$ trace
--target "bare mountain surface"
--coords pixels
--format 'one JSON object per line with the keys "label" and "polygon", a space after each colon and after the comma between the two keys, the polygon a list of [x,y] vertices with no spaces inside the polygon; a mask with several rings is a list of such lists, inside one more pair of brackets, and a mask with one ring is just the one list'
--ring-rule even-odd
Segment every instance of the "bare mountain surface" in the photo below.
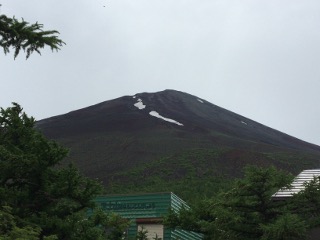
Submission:
{"label": "bare mountain surface", "polygon": [[[182,179],[188,175],[188,170],[183,170],[184,161],[188,161],[189,169],[201,167],[197,176],[201,179],[201,172],[208,172],[208,169],[216,169],[209,174],[221,174],[233,177],[238,175],[245,164],[254,164],[263,166],[272,165],[296,173],[302,169],[319,166],[320,152],[319,146],[305,142],[242,116],[217,106],[198,97],[185,93],[173,90],[166,90],[158,93],[140,93],[133,96],[126,96],[61,115],[38,121],[37,126],[46,136],[61,143],[70,149],[70,155],[68,160],[73,161],[87,176],[100,179],[107,187],[115,181],[119,184],[123,181],[131,182],[132,171],[147,176],[151,173],[165,179]],[[161,169],[171,169],[169,174],[158,174]],[[179,166],[173,164],[178,162],[177,158],[181,160]],[[182,161],[180,156],[186,157]]]}

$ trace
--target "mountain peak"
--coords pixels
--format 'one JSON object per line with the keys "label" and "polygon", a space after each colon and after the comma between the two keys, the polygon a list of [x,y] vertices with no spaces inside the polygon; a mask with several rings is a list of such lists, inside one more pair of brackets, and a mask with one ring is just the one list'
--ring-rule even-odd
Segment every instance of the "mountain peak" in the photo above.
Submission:
{"label": "mountain peak", "polygon": [[[205,133],[209,134],[214,132],[220,134],[228,136],[232,138],[236,137],[246,141],[253,141],[280,147],[286,147],[297,149],[306,144],[310,147],[310,145],[302,141],[256,122],[250,119],[217,106],[199,97],[179,91],[170,89],[167,89],[162,91],[151,93],[144,92],[107,101],[62,115],[39,121],[38,126],[47,134],[53,137],[66,134],[78,135],[88,131],[92,132],[99,131],[103,131],[107,132],[112,131],[147,131],[163,127],[178,127],[180,131]],[[312,149],[318,149],[318,146],[312,145]]]}
{"label": "mountain peak", "polygon": [[[280,132],[240,115],[217,106],[199,97],[182,92],[170,89],[153,93],[138,93],[132,96],[126,96],[107,101],[62,115],[39,121],[36,126],[48,137],[57,140],[71,149],[69,160],[74,161],[81,170],[89,176],[109,181],[109,174],[113,175],[124,168],[130,168],[153,161],[162,157],[179,154],[189,149],[227,149],[230,153],[222,157],[221,161],[231,166],[240,161],[240,165],[235,164],[235,169],[239,168],[247,163],[264,164],[275,164],[288,169],[296,168],[300,171],[299,167],[307,163],[312,167],[317,166],[320,155],[320,147],[300,140]],[[283,164],[283,157],[278,161],[268,157],[268,153],[278,156],[305,156],[304,161]],[[207,164],[211,165],[209,158]]]}

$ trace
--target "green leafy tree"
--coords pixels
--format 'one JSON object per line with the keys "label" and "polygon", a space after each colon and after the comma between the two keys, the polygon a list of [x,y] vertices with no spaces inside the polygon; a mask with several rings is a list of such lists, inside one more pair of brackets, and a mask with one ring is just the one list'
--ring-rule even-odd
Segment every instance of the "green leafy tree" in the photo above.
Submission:
{"label": "green leafy tree", "polygon": [[146,240],[150,239],[148,237],[148,232],[142,225],[141,230],[140,228],[137,234],[136,239],[137,240]]}
{"label": "green leafy tree", "polygon": [[[215,197],[210,199],[205,199],[202,201],[196,202],[191,208],[187,209],[183,207],[177,213],[173,210],[169,210],[168,215],[164,218],[164,223],[168,228],[175,229],[183,229],[183,230],[196,232],[204,234],[204,239],[231,239],[229,232],[221,231],[222,227],[226,227],[231,217],[229,213],[225,209],[221,207],[221,203],[219,199]],[[219,222],[218,220],[219,215]]]}
{"label": "green leafy tree", "polygon": [[320,178],[319,176],[317,177],[313,177],[315,178],[311,181],[305,184],[305,188],[301,191],[293,196],[291,200],[292,204],[292,212],[299,214],[308,224],[310,228],[315,227],[319,227],[320,225]]}
{"label": "green leafy tree", "polygon": [[25,239],[33,240],[37,240],[40,233],[40,228],[36,226],[26,225],[22,227],[17,227],[17,222],[15,218],[11,213],[12,209],[11,208],[7,206],[3,206],[0,210],[0,239],[4,240]]}
{"label": "green leafy tree", "polygon": [[[73,228],[77,230],[73,232],[71,239],[84,240],[94,239],[97,240],[122,240],[127,236],[125,231],[129,226],[130,222],[126,219],[120,217],[119,215],[112,213],[107,214],[100,209],[93,212],[93,213],[89,218],[85,219],[83,218],[76,222],[76,226]],[[101,227],[97,227],[98,224]]]}
{"label": "green leafy tree", "polygon": [[114,213],[110,213],[108,217],[108,220],[105,225],[107,227],[105,228],[108,233],[107,239],[110,240],[122,240],[126,238],[127,236],[126,237],[127,232],[124,230],[127,230],[131,222],[126,219],[122,218],[118,215]]}
{"label": "green leafy tree", "polygon": [[173,211],[175,210],[169,209],[168,215],[164,218],[164,222],[167,227],[172,228],[180,228],[189,231],[200,232],[212,236],[212,233],[210,235],[212,222],[214,222],[216,218],[216,214],[212,210],[212,205],[214,201],[213,199],[205,199],[207,200],[200,201],[194,204],[192,208],[187,208],[183,207],[177,212]]}
{"label": "green leafy tree", "polygon": [[[222,195],[220,204],[223,209],[222,212],[229,220],[224,228],[226,221],[221,222],[221,226],[225,231],[229,231],[231,235],[235,236],[239,239],[259,239],[263,234],[263,230],[261,229],[261,225],[266,225],[273,222],[285,212],[285,203],[281,202],[273,201],[271,197],[274,192],[290,183],[293,177],[276,170],[274,167],[268,168],[251,167],[246,167],[244,178],[236,181],[233,188],[228,192]],[[220,223],[221,214],[217,218],[217,222]]]}
{"label": "green leafy tree", "polygon": [[[94,212],[88,218],[88,209],[94,209],[93,197],[101,192],[102,188],[99,183],[81,175],[73,165],[64,167],[59,164],[67,156],[67,150],[60,146],[55,142],[47,139],[35,129],[35,120],[27,116],[19,105],[14,103],[12,107],[0,110],[0,205],[2,209],[0,223],[8,222],[1,225],[1,236],[10,236],[19,229],[34,234],[38,234],[39,239],[53,238],[64,239],[104,239],[108,234],[125,231],[126,224],[118,225],[120,220],[105,214],[100,211]],[[114,229],[108,232],[110,228]]]}
{"label": "green leafy tree", "polygon": [[287,213],[283,215],[282,215],[273,222],[265,225],[261,225],[261,230],[262,228],[263,234],[260,240],[299,240],[306,239],[307,237],[307,224],[301,217],[296,214]]}
{"label": "green leafy tree", "polygon": [[41,54],[40,50],[46,46],[50,47],[52,51],[56,50],[57,52],[65,43],[56,35],[60,33],[55,30],[43,31],[43,25],[36,22],[36,23],[31,24],[25,21],[24,19],[20,20],[16,19],[15,17],[11,18],[5,15],[0,15],[0,45],[3,49],[5,54],[9,53],[11,48],[15,49],[14,50],[14,58],[16,58],[22,49],[26,54],[26,58],[28,59],[30,55],[34,52]]}
{"label": "green leafy tree", "polygon": [[[273,167],[269,168],[263,168],[250,166],[246,168],[244,178],[235,181],[231,189],[218,195],[217,197],[202,202],[199,207],[188,210],[183,209],[177,214],[171,213],[168,218],[169,226],[175,228],[179,227],[183,229],[204,233],[206,239],[235,239],[239,240],[260,239],[268,239],[268,236],[280,235],[284,238],[276,238],[278,239],[299,239],[294,237],[299,236],[304,236],[305,225],[301,219],[302,224],[296,219],[300,218],[296,215],[288,215],[289,208],[286,202],[272,200],[271,195],[282,187],[286,186],[292,181],[292,176],[282,172],[278,171]],[[298,235],[294,234],[296,229],[300,229],[302,234]],[[291,223],[287,225],[282,223]]]}

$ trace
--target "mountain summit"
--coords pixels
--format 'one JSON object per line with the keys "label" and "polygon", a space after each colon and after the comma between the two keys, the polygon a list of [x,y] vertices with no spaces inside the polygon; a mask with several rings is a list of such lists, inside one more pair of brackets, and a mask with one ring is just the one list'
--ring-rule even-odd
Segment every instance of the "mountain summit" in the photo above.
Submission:
{"label": "mountain summit", "polygon": [[[217,106],[199,97],[173,90],[166,90],[155,93],[140,93],[133,96],[125,96],[61,115],[42,120],[37,123],[37,127],[48,137],[56,140],[71,149],[69,160],[73,161],[87,176],[101,179],[107,185],[114,176],[122,172],[145,166],[166,157],[168,162],[172,161],[182,154],[194,155],[196,165],[197,156],[193,152],[218,150],[214,157],[222,164],[222,173],[225,169],[227,174],[235,176],[245,164],[268,165],[272,164],[288,170],[296,172],[307,166],[311,167],[318,166],[318,160],[320,156],[320,147],[297,139],[242,116]],[[212,164],[212,158],[210,154],[203,167],[218,167]]]}

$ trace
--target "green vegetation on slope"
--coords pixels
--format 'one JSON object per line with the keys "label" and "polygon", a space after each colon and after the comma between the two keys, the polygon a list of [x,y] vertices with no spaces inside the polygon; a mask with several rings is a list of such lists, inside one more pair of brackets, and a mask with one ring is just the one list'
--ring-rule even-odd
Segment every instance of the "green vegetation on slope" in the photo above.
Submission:
{"label": "green vegetation on slope", "polygon": [[[294,154],[282,152],[273,154],[269,153],[262,153],[245,151],[237,149],[225,148],[213,148],[211,149],[196,149],[188,150],[170,157],[165,157],[119,172],[112,175],[107,186],[107,192],[120,194],[123,193],[148,192],[164,192],[168,191],[173,192],[189,202],[194,202],[200,199],[214,196],[220,191],[227,188],[235,177],[242,177],[243,173],[242,169],[248,164],[267,167],[272,166],[285,170],[290,169],[290,172],[295,174],[299,172],[303,169],[314,167],[314,161],[302,161],[306,156],[299,154]],[[309,160],[311,156],[307,156]]]}

